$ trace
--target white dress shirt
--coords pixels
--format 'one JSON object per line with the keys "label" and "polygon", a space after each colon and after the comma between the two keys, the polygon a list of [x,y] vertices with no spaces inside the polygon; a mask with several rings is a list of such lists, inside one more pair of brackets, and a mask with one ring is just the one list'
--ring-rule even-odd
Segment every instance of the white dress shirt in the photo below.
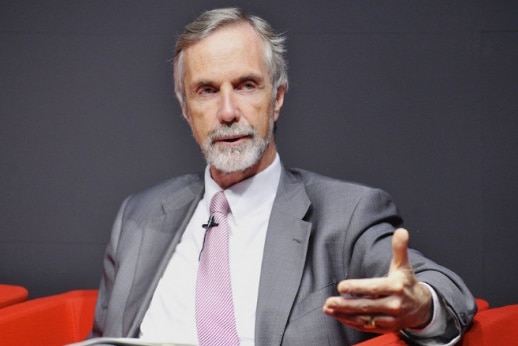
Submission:
{"label": "white dress shirt", "polygon": [[[230,229],[229,240],[229,252],[230,268],[237,332],[242,346],[254,345],[255,329],[255,317],[263,252],[267,228],[281,173],[281,166],[278,154],[273,163],[267,168],[256,175],[232,186],[224,192],[230,206],[228,221]],[[205,192],[196,209],[158,285],[141,326],[140,338],[149,341],[189,344],[198,344],[195,317],[195,292],[199,255],[202,248],[205,230],[201,225],[207,223],[211,198],[221,189],[211,177],[208,166],[205,170]]]}

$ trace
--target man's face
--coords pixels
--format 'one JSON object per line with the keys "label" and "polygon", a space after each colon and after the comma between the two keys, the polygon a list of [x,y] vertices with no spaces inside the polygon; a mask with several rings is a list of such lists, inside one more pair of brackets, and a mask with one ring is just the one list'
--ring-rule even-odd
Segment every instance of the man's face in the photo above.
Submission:
{"label": "man's face", "polygon": [[237,24],[219,29],[206,38],[185,50],[183,59],[184,67],[185,104],[182,109],[184,115],[191,127],[195,138],[212,168],[225,173],[242,171],[255,165],[261,170],[270,164],[275,156],[275,146],[273,138],[273,124],[278,118],[284,95],[284,90],[280,89],[276,100],[273,99],[272,87],[264,57],[264,45],[258,34],[247,24]]}

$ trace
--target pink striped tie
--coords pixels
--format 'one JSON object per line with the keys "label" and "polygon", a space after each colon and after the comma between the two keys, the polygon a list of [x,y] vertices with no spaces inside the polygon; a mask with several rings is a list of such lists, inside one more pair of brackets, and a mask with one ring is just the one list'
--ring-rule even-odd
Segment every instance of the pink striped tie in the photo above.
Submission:
{"label": "pink striped tie", "polygon": [[219,191],[211,200],[210,211],[217,224],[211,227],[210,221],[206,231],[204,243],[200,258],[196,285],[195,304],[196,320],[198,335],[199,346],[225,345],[223,346],[239,345],[239,339],[237,334],[234,313],[230,275],[228,250],[229,228],[226,215],[229,211],[229,205],[223,191]]}

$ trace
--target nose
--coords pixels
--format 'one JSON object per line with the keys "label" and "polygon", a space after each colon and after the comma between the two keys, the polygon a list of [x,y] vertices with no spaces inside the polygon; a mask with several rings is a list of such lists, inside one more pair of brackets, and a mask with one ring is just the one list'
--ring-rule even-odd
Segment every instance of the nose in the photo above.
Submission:
{"label": "nose", "polygon": [[239,121],[239,113],[236,101],[235,96],[232,89],[226,89],[222,88],[220,92],[220,97],[221,97],[219,110],[218,113],[218,118],[221,123],[231,123]]}

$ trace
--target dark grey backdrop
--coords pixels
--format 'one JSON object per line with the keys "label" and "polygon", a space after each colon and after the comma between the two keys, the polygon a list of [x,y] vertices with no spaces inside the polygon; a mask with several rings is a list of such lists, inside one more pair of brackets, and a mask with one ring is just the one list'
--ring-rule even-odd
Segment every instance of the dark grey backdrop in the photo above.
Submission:
{"label": "dark grey backdrop", "polygon": [[100,277],[102,256],[116,211],[125,196],[172,176],[203,169],[204,163],[177,106],[172,91],[170,59],[175,36],[187,22],[204,9],[235,4],[263,16],[288,35],[291,85],[279,123],[278,140],[282,160],[289,166],[296,166],[384,188],[392,194],[406,219],[413,246],[462,275],[477,296],[487,298],[493,306],[518,302],[517,251],[518,105],[518,7],[514,1],[431,0],[385,1],[208,1],[4,1],[0,1],[0,227],[0,282],[26,285],[34,297],[81,288],[96,288]]}

